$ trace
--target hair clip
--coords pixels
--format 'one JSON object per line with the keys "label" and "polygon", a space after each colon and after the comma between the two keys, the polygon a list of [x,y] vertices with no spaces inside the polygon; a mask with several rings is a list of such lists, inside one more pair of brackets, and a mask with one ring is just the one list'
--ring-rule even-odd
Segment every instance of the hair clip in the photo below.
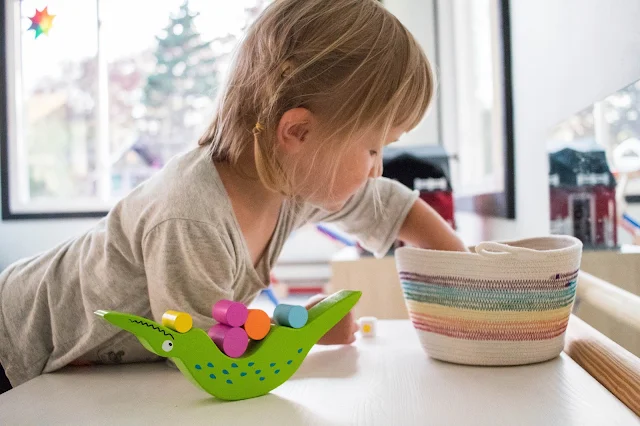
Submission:
{"label": "hair clip", "polygon": [[253,132],[255,134],[260,133],[265,128],[258,122],[257,122],[254,127]]}

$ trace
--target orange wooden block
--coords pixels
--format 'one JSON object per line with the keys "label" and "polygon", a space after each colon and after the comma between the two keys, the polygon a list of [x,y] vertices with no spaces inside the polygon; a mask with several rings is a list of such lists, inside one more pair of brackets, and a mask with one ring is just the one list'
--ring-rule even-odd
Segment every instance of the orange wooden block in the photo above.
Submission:
{"label": "orange wooden block", "polygon": [[271,325],[271,321],[267,313],[261,310],[257,309],[248,309],[248,316],[244,326],[243,326],[249,338],[255,340],[260,340],[264,338],[268,333],[270,329]]}

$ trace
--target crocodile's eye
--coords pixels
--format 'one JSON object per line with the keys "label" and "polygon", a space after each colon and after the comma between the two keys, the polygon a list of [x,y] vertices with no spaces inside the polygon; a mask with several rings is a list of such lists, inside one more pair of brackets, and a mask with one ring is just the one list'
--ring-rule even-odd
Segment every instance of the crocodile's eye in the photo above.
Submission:
{"label": "crocodile's eye", "polygon": [[164,341],[162,345],[162,349],[166,352],[170,352],[173,348],[173,346],[174,346],[172,341],[167,340],[165,341]]}

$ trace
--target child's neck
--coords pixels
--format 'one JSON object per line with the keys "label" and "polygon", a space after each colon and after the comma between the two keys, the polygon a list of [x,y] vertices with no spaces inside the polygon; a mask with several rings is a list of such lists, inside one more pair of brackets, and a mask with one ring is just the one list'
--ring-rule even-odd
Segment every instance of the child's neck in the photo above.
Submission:
{"label": "child's neck", "polygon": [[234,166],[227,163],[216,163],[216,167],[229,196],[232,200],[234,204],[252,209],[257,213],[273,211],[279,211],[284,199],[283,195],[274,192],[266,188],[262,183],[257,176],[257,172],[254,168],[245,167],[239,164]]}
{"label": "child's neck", "polygon": [[229,197],[235,215],[252,258],[253,266],[257,265],[268,246],[276,226],[282,204],[285,197],[266,188],[257,177],[257,172],[251,159],[241,158],[237,165],[231,165],[227,163],[216,163],[216,168]]}

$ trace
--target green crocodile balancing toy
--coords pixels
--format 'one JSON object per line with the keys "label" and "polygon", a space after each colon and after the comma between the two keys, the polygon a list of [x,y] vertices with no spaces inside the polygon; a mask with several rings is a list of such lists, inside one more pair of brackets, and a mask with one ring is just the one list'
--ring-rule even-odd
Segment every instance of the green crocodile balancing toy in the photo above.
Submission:
{"label": "green crocodile balancing toy", "polygon": [[362,292],[343,290],[328,297],[308,310],[308,321],[306,325],[297,329],[273,324],[269,333],[263,340],[252,342],[244,355],[233,359],[223,353],[204,330],[197,328],[181,333],[145,318],[113,311],[96,311],[97,314],[112,324],[135,335],[146,349],[159,356],[172,359],[184,375],[200,388],[219,399],[226,400],[241,400],[265,395],[289,379],[299,367],[310,350],[320,338],[342,319],[355,306]]}

